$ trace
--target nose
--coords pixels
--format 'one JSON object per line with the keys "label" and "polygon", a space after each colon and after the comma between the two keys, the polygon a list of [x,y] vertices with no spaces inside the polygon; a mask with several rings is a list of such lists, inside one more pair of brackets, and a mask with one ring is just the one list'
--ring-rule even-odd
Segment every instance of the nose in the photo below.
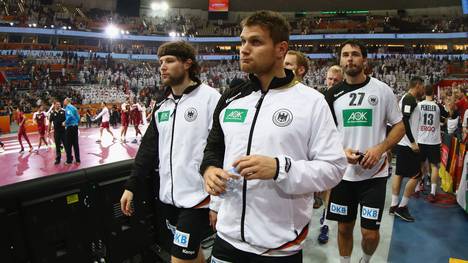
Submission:
{"label": "nose", "polygon": [[243,46],[242,44],[240,48],[240,53],[243,55],[248,55],[250,52],[250,48],[246,42]]}

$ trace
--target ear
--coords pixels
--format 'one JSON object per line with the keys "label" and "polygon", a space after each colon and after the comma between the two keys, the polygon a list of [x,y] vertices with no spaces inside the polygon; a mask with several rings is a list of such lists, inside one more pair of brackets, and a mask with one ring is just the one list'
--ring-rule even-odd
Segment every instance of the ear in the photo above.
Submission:
{"label": "ear", "polygon": [[300,66],[298,69],[298,73],[302,76],[304,76],[306,74],[305,69],[305,67],[304,66]]}
{"label": "ear", "polygon": [[188,59],[182,64],[184,64],[184,68],[185,70],[189,70],[192,65],[193,62],[192,59]]}
{"label": "ear", "polygon": [[276,47],[277,54],[283,61],[286,54],[287,54],[288,48],[289,47],[288,42],[284,41],[278,43],[277,42]]}

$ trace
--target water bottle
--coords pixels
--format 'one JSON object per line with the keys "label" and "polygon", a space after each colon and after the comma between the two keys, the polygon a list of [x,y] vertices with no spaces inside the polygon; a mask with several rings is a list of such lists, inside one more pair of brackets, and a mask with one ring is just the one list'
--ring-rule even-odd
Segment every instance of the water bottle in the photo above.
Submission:
{"label": "water bottle", "polygon": [[231,167],[228,171],[228,173],[238,176],[240,178],[234,179],[236,178],[229,178],[226,182],[226,188],[225,192],[222,193],[218,196],[221,198],[232,197],[237,195],[237,193],[241,192],[242,184],[243,183],[240,175],[237,171],[235,167]]}

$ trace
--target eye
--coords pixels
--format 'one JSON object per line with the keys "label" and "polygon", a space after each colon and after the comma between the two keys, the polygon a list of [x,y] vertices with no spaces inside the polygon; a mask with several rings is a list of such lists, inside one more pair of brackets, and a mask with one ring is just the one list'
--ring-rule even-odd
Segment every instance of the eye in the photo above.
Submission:
{"label": "eye", "polygon": [[253,45],[257,45],[256,46],[261,44],[261,42],[257,39],[255,39],[251,41]]}

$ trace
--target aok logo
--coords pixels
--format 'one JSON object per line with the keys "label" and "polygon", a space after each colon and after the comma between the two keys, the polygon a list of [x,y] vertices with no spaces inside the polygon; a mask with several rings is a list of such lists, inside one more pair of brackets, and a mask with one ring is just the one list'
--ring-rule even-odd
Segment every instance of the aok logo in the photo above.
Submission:
{"label": "aok logo", "polygon": [[163,112],[158,112],[158,122],[160,123],[166,121],[168,121],[170,117],[170,111],[161,111]]}
{"label": "aok logo", "polygon": [[226,109],[223,121],[226,122],[237,122],[242,123],[245,121],[247,114],[248,110],[246,109]]}
{"label": "aok logo", "polygon": [[343,126],[345,127],[362,126],[372,126],[372,109],[346,109],[348,110],[343,110]]}

